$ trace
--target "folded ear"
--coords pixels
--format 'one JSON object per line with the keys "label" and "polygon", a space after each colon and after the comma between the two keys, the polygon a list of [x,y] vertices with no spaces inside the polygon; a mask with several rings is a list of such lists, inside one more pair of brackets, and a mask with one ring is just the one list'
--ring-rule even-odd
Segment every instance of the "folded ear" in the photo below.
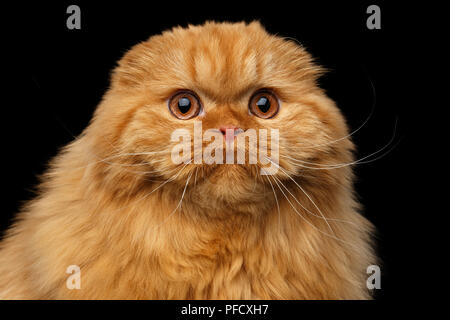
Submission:
{"label": "folded ear", "polygon": [[113,71],[111,78],[111,86],[115,89],[135,87],[141,85],[143,80],[149,72],[148,63],[151,58],[152,60],[152,52],[150,48],[151,37],[148,41],[137,44],[127,51],[123,57],[119,60],[118,65]]}

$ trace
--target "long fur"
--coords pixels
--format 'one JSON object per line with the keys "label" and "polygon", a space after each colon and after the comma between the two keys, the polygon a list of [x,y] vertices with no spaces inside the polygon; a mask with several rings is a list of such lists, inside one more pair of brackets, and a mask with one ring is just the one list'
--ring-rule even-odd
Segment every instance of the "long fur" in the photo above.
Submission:
{"label": "long fur", "polygon": [[[303,48],[292,41],[268,34],[259,23],[208,23],[204,25],[172,29],[135,46],[121,59],[112,76],[111,84],[88,127],[52,161],[39,186],[39,195],[24,207],[0,244],[0,298],[13,299],[369,299],[370,295],[366,287],[366,267],[376,262],[371,243],[372,225],[359,213],[360,207],[354,196],[351,165],[333,166],[352,162],[354,147],[348,136],[345,120],[335,105],[315,83],[322,71]],[[260,165],[237,165],[174,164],[171,160],[171,132],[178,127],[192,131],[195,120],[202,120],[203,130],[233,123],[243,128],[278,128],[280,132],[280,169],[276,175],[264,177],[258,174]],[[194,90],[199,96],[205,112],[196,119],[179,121],[167,110],[167,98],[178,89]],[[248,101],[252,93],[258,88],[269,88],[278,94],[282,107],[275,118],[264,120],[248,114]],[[66,268],[77,264],[81,269],[81,289],[68,290]]]}

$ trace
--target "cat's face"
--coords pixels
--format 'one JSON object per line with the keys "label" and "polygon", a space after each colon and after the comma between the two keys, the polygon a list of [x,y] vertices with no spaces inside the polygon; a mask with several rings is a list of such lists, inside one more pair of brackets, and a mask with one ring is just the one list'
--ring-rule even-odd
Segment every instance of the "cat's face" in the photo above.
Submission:
{"label": "cat's face", "polygon": [[[279,154],[274,165],[279,165],[282,170],[275,170],[274,176],[283,180],[288,179],[286,174],[296,177],[308,170],[305,163],[337,163],[349,158],[351,143],[346,139],[336,142],[332,142],[346,135],[347,129],[340,112],[315,84],[321,69],[312,63],[310,55],[296,43],[268,34],[258,23],[244,24],[221,24],[209,23],[203,26],[176,29],[151,38],[131,49],[120,62],[113,75],[111,88],[97,111],[95,122],[103,129],[102,139],[107,140],[103,157],[122,153],[131,155],[114,158],[115,162],[132,164],[126,172],[133,175],[136,168],[143,163],[148,164],[136,171],[148,171],[150,177],[160,178],[162,182],[170,178],[182,188],[189,177],[191,184],[214,197],[220,197],[233,201],[245,200],[251,192],[253,195],[269,185],[269,179],[261,176],[261,162],[240,164],[214,164],[194,163],[194,123],[201,123],[202,135],[208,130],[215,130],[220,136],[226,128],[235,128],[237,134],[253,129],[258,133],[260,129],[267,129],[270,150],[270,129],[277,129],[279,134]],[[174,164],[172,154],[173,148],[180,144],[179,140],[173,141],[172,136],[175,129],[186,129],[190,134],[189,149],[193,151],[187,162]],[[309,174],[317,179],[330,179],[330,173],[316,170]],[[202,141],[203,149],[208,146],[209,141]],[[226,146],[226,138],[223,134],[222,146]]]}

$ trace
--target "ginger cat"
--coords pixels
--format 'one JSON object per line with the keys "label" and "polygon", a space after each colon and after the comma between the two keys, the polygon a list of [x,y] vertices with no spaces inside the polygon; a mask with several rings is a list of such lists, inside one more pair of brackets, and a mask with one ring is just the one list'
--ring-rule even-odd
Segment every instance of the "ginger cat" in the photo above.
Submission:
{"label": "ginger cat", "polygon": [[[39,195],[24,207],[0,244],[0,298],[7,299],[370,299],[371,295],[366,287],[366,268],[377,261],[372,245],[373,225],[357,212],[360,208],[354,196],[352,167],[354,146],[350,140],[345,120],[336,106],[317,85],[316,81],[323,71],[303,48],[292,41],[268,34],[259,23],[208,23],[204,25],[174,28],[135,46],[120,60],[112,75],[111,84],[88,127],[53,160],[39,187]],[[171,151],[179,142],[172,139],[174,129],[185,129],[194,136],[194,122],[201,122],[202,134],[211,128],[224,137],[223,147],[250,129],[277,129],[279,155],[274,174],[262,174],[263,158],[252,164],[246,158],[243,164],[222,164],[193,161],[195,150],[188,162],[174,163]],[[67,287],[67,268],[73,265],[80,267],[80,289]],[[202,140],[202,147],[208,146],[208,141]],[[189,151],[194,142],[187,141]]]}

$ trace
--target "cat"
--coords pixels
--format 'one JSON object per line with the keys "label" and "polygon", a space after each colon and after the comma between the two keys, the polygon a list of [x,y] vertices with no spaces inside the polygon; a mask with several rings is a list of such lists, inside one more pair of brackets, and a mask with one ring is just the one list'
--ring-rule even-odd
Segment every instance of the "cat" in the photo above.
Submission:
{"label": "cat", "polygon": [[[258,21],[248,23],[207,22],[203,25],[173,28],[136,45],[124,55],[111,75],[111,83],[87,128],[53,159],[39,186],[39,194],[24,207],[0,244],[0,298],[7,299],[372,299],[366,284],[366,267],[377,262],[373,241],[374,226],[360,214],[361,206],[355,198],[352,167],[355,149],[345,119],[335,104],[318,85],[317,81],[324,71],[304,48],[294,41],[269,34]],[[202,131],[215,130],[226,138],[221,143],[228,143],[250,129],[278,129],[278,161],[260,157],[256,164],[194,163],[195,149],[188,161],[174,164],[172,153],[177,142],[171,137],[176,128],[192,134],[195,122],[201,122]],[[73,266],[79,269],[76,289],[70,286]],[[276,169],[273,174],[262,174],[267,163],[262,160],[268,160]],[[190,151],[193,141],[187,140]]]}

